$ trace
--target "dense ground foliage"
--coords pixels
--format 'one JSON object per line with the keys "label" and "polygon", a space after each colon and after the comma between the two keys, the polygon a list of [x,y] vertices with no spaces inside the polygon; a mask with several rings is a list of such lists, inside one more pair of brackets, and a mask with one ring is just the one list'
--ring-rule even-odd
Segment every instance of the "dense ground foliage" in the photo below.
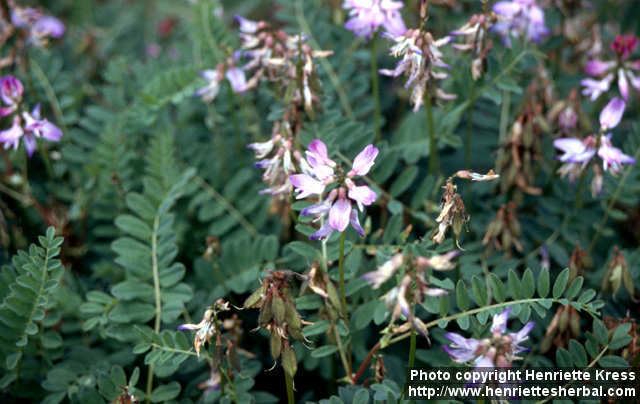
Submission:
{"label": "dense ground foliage", "polygon": [[339,402],[402,401],[407,366],[639,366],[637,329],[640,243],[640,83],[639,8],[632,0],[327,0],[128,0],[44,1],[0,0],[0,153],[0,383],[2,402],[233,402],[322,401]]}

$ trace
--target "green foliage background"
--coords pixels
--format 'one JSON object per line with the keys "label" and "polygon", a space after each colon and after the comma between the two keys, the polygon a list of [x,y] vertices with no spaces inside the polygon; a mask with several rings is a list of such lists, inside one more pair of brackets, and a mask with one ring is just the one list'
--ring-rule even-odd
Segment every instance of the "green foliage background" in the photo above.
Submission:
{"label": "green foliage background", "polygon": [[[248,332],[256,326],[256,312],[239,312],[245,331],[242,347],[256,356],[244,359],[229,388],[206,396],[196,387],[210,375],[206,358],[193,352],[190,333],[176,331],[177,324],[199,321],[207,306],[222,296],[238,307],[257,286],[267,269],[284,268],[303,273],[323,255],[319,244],[307,240],[309,224],[288,224],[270,210],[270,197],[257,195],[263,184],[246,143],[268,139],[272,122],[283,116],[283,103],[265,86],[243,95],[234,94],[225,83],[213,105],[204,104],[192,95],[203,83],[197,72],[212,67],[240,43],[231,19],[234,13],[278,22],[290,33],[305,32],[312,47],[335,52],[319,65],[322,107],[314,120],[305,121],[301,141],[305,144],[317,137],[349,159],[374,139],[369,68],[372,56],[367,46],[343,28],[331,2],[316,0],[224,1],[224,17],[216,17],[217,0],[76,1],[60,0],[40,4],[68,24],[64,41],[45,50],[30,49],[30,69],[21,77],[33,83],[28,98],[38,100],[65,134],[60,144],[46,144],[47,161],[40,154],[29,162],[28,185],[14,186],[4,174],[1,187],[28,192],[29,198],[17,199],[2,193],[0,312],[1,397],[9,402],[100,402],[116,400],[126,387],[139,398],[157,402],[275,402],[285,396],[280,367],[272,371],[266,334]],[[481,241],[487,225],[511,195],[492,183],[460,185],[471,219],[456,270],[439,281],[449,296],[427,299],[417,310],[431,331],[431,341],[418,340],[417,366],[445,366],[453,364],[442,349],[444,328],[476,337],[486,334],[491,315],[512,306],[515,323],[536,320],[524,366],[628,366],[621,350],[629,344],[631,323],[608,331],[602,317],[637,317],[639,307],[625,291],[613,296],[599,290],[614,245],[619,246],[626,258],[634,284],[638,286],[640,169],[633,165],[617,177],[606,176],[603,192],[597,198],[557,177],[551,133],[544,134],[542,159],[536,163],[536,185],[542,189],[541,196],[522,196],[518,209],[524,251],[511,256],[485,249]],[[482,173],[494,167],[499,135],[514,121],[537,64],[554,66],[548,55],[562,44],[554,37],[540,47],[496,47],[490,56],[487,76],[472,85],[467,57],[451,54],[452,67],[447,89],[459,98],[434,109],[442,176],[427,175],[428,146],[424,113],[412,113],[398,81],[382,79],[383,140],[377,143],[381,152],[369,179],[383,201],[368,210],[367,239],[348,233],[345,266],[352,324],[339,330],[352,345],[356,365],[362,362],[390,316],[377,291],[369,288],[359,276],[388,260],[397,244],[408,244],[423,254],[453,250],[452,241],[436,247],[427,237],[435,223],[443,178],[464,167]],[[317,316],[323,302],[310,293],[296,298],[296,305],[306,320],[316,322],[304,330],[311,347],[295,344],[299,370],[295,380],[298,400],[365,403],[370,400],[398,402],[405,375],[408,340],[384,348],[386,379],[368,386],[347,386],[336,380],[343,375],[327,321]],[[556,308],[567,304],[580,311],[583,333],[564,347],[540,354],[539,344]],[[618,21],[623,32],[639,32],[640,12],[633,1],[618,1],[615,8],[594,0],[600,21]],[[477,1],[462,1],[458,9],[432,7],[432,31],[446,34],[480,9]],[[633,102],[615,136],[625,153],[638,157],[640,150],[639,104]],[[589,248],[591,268],[570,282],[567,267],[575,246]],[[580,81],[581,72],[558,70],[552,77],[558,94],[565,96]],[[326,244],[331,278],[337,279],[338,242],[336,236]],[[463,139],[470,132],[474,141],[470,167],[464,166]],[[176,25],[168,37],[159,37],[156,24],[170,16]],[[417,22],[416,1],[406,1],[405,18],[410,26]],[[146,56],[145,47],[155,41],[162,49],[158,58]],[[556,9],[547,10],[548,26],[558,26],[561,18]],[[395,62],[380,50],[377,65],[389,67]],[[550,270],[540,265],[543,245],[550,255]],[[585,102],[582,106],[595,123],[598,109]],[[579,191],[584,202],[580,210],[571,209]],[[410,224],[414,227],[408,241],[402,231]],[[151,391],[146,391],[149,372],[154,374]]]}

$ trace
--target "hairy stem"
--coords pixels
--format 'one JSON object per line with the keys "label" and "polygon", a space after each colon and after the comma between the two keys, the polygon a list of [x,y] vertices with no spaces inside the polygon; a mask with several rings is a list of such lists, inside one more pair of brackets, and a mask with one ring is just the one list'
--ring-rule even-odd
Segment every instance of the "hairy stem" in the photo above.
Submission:
{"label": "hairy stem", "polygon": [[436,135],[434,127],[432,106],[432,102],[431,97],[428,93],[425,96],[425,106],[426,120],[429,142],[429,175],[435,175],[439,170],[439,164]]}
{"label": "hairy stem", "polygon": [[379,87],[379,81],[377,63],[377,38],[375,35],[371,40],[371,85],[374,102],[374,127],[375,141],[377,142],[381,140],[381,109]]}

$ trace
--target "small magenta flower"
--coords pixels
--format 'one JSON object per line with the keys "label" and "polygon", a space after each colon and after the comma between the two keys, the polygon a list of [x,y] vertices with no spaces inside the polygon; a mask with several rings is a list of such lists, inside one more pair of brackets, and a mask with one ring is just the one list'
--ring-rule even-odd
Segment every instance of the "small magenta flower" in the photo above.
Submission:
{"label": "small magenta flower", "polygon": [[374,145],[367,145],[355,158],[351,169],[345,176],[335,162],[329,158],[326,145],[320,139],[315,139],[310,143],[306,152],[306,158],[301,158],[300,163],[303,173],[290,176],[290,180],[295,189],[297,199],[302,199],[314,195],[322,197],[327,187],[336,185],[324,200],[302,210],[301,216],[315,216],[316,220],[323,218],[328,214],[328,219],[318,231],[311,235],[311,239],[315,240],[328,238],[335,231],[344,232],[349,224],[363,237],[364,231],[359,222],[357,210],[351,206],[354,201],[360,211],[375,202],[377,194],[366,185],[357,186],[354,182],[354,178],[366,175],[373,165],[379,151]]}
{"label": "small magenta flower", "polygon": [[509,307],[501,313],[494,315],[491,330],[491,337],[483,339],[466,338],[456,333],[446,333],[445,337],[451,342],[449,346],[444,346],[443,349],[449,354],[453,361],[460,363],[472,363],[476,368],[487,367],[507,367],[511,366],[512,362],[519,359],[518,354],[528,350],[520,345],[527,340],[528,336],[535,324],[534,322],[529,322],[519,331],[515,333],[507,333],[507,323],[510,311]]}
{"label": "small magenta flower", "polygon": [[22,100],[24,88],[20,80],[11,75],[0,77],[0,97],[5,106],[0,108],[0,117],[4,117],[9,115],[15,111]]}
{"label": "small magenta flower", "polygon": [[510,46],[512,36],[520,37],[524,36],[529,40],[535,43],[541,42],[547,35],[549,31],[545,24],[545,18],[543,9],[538,5],[536,0],[515,0],[511,1],[499,1],[493,6],[493,10],[497,16],[498,22],[493,26],[493,30],[500,35],[507,46]]}
{"label": "small magenta flower", "polygon": [[615,79],[620,94],[625,101],[629,98],[631,87],[640,92],[640,76],[637,75],[640,70],[640,60],[628,60],[637,47],[638,39],[635,35],[618,35],[611,45],[611,49],[614,53],[617,59],[607,61],[596,59],[590,60],[585,67],[585,72],[592,77],[583,79],[580,83],[583,87],[582,93],[587,96],[593,101],[597,99],[600,95],[609,91]]}
{"label": "small magenta flower", "polygon": [[383,0],[345,0],[343,4],[343,8],[349,11],[349,18],[344,27],[360,37],[371,38],[374,34],[381,26],[390,34],[394,36],[401,35],[407,30],[399,10],[404,6],[400,1]]}

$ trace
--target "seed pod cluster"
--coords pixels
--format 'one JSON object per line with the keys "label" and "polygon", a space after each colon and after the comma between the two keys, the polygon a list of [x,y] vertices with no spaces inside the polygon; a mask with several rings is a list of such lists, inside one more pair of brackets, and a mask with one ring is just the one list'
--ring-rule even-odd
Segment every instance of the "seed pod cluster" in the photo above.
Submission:
{"label": "seed pod cluster", "polygon": [[495,218],[488,226],[482,242],[490,248],[494,248],[505,252],[507,256],[510,256],[513,248],[520,252],[524,250],[519,240],[521,233],[521,229],[520,224],[517,218],[516,209],[516,205],[513,201],[509,203],[501,206],[498,211]]}
{"label": "seed pod cluster", "polygon": [[289,376],[293,377],[297,370],[297,360],[291,344],[291,338],[301,341],[305,340],[302,331],[302,320],[294,305],[294,301],[290,294],[289,283],[290,279],[294,273],[289,271],[274,271],[263,280],[261,286],[244,302],[244,308],[258,308],[260,311],[258,320],[259,328],[265,328],[270,334],[270,348],[272,357],[276,360],[280,358],[283,367]]}
{"label": "seed pod cluster", "polygon": [[567,305],[558,307],[557,311],[547,329],[540,348],[542,353],[546,353],[553,347],[566,347],[571,339],[577,338],[581,334],[580,325],[580,315],[576,309],[571,306]]}
{"label": "seed pod cluster", "polygon": [[540,195],[542,190],[534,185],[537,161],[542,160],[542,138],[545,132],[549,132],[549,125],[544,116],[544,110],[551,100],[552,96],[549,87],[544,85],[545,80],[541,78],[542,86],[534,83],[527,89],[526,102],[505,138],[501,139],[501,145],[496,163],[496,171],[501,173],[501,193],[505,194],[510,191],[516,189],[531,195]]}

